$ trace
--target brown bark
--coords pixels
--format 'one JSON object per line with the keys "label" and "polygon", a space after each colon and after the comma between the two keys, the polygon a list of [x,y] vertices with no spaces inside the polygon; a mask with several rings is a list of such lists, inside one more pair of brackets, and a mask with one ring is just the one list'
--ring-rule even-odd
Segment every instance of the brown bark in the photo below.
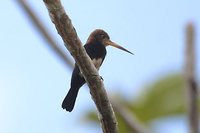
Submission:
{"label": "brown bark", "polygon": [[195,34],[194,27],[192,24],[188,24],[186,28],[186,44],[185,61],[185,86],[187,90],[188,108],[188,114],[190,130],[190,133],[199,133],[198,124],[198,89],[195,74],[195,41],[194,43],[195,38]]}

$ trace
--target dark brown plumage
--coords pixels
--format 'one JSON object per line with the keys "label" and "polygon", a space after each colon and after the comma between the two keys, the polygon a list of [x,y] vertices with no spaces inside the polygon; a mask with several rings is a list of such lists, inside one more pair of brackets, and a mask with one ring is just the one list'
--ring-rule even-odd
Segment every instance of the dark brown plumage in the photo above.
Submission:
{"label": "dark brown plumage", "polygon": [[[125,51],[131,54],[134,54],[119,45],[111,41],[109,36],[105,31],[100,29],[95,29],[90,35],[84,47],[87,53],[93,62],[98,71],[103,62],[106,55],[106,46],[110,46],[109,45],[120,49]],[[85,80],[83,76],[82,76],[78,67],[76,63],[72,75],[71,82],[71,86],[69,91],[62,104],[62,108],[65,109],[70,112],[73,110],[77,95],[80,87],[84,84],[85,84]]]}

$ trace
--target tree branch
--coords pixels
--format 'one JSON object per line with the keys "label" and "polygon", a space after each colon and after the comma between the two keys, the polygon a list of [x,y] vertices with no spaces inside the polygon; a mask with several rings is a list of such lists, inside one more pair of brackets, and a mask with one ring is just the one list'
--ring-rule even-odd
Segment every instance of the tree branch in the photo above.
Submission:
{"label": "tree branch", "polygon": [[117,123],[114,112],[110,103],[103,84],[99,75],[96,69],[91,60],[87,54],[84,48],[82,47],[80,39],[79,39],[73,26],[70,19],[66,13],[60,2],[60,0],[43,0],[49,12],[50,17],[52,22],[54,23],[57,30],[64,42],[66,47],[74,58],[84,76],[85,79],[90,89],[90,92],[99,112],[99,118],[101,122],[103,131],[105,133],[117,133]]}
{"label": "tree branch", "polygon": [[71,68],[71,66],[74,66],[72,62],[60,47],[59,47],[57,43],[54,39],[53,40],[51,36],[40,20],[37,18],[33,11],[30,7],[25,0],[17,0],[16,2],[19,4],[32,21],[31,21],[36,28],[43,37],[47,43],[47,46],[50,47],[53,52],[57,53],[58,57],[62,60],[64,60],[64,62],[63,62],[66,66]]}
{"label": "tree branch", "polygon": [[195,38],[194,28],[192,24],[188,24],[186,28],[186,44],[185,61],[185,86],[187,90],[188,102],[188,110],[190,129],[190,133],[199,133],[198,126],[198,89],[196,80],[195,75],[195,44],[194,42]]}

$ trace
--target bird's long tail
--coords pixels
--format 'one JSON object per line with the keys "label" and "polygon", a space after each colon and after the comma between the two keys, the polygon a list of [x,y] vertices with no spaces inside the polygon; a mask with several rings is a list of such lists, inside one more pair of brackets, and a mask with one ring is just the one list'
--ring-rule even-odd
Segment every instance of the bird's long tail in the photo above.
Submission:
{"label": "bird's long tail", "polygon": [[70,88],[70,89],[64,100],[62,104],[62,108],[65,109],[67,109],[65,110],[71,112],[73,110],[77,96],[79,89],[80,88]]}

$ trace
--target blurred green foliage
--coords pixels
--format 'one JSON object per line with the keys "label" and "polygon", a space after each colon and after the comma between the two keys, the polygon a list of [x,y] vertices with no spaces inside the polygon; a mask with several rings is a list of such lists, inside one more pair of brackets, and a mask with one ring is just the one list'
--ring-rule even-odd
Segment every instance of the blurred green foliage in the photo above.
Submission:
{"label": "blurred green foliage", "polygon": [[186,109],[186,101],[185,94],[186,92],[184,86],[183,79],[181,75],[175,74],[177,75],[169,75],[161,79],[160,79],[151,85],[146,89],[144,94],[136,101],[132,102],[131,110],[133,110],[135,114],[141,121],[145,123],[157,118],[172,115],[176,115],[182,113],[184,113]]}
{"label": "blurred green foliage", "polygon": [[[135,100],[124,100],[126,99],[122,97],[124,96],[118,96],[120,97],[115,100],[117,101],[118,100],[122,103],[125,108],[126,106],[128,110],[141,122],[145,125],[146,125],[153,120],[158,119],[162,117],[172,116],[184,114],[186,113],[186,104],[187,100],[186,95],[186,89],[184,88],[184,84],[183,75],[179,74],[172,74],[170,75],[166,75],[163,77],[157,80],[148,86],[146,86],[143,93]],[[130,132],[127,126],[126,125],[117,113],[116,113],[119,125],[119,132],[126,132],[126,133]],[[85,115],[87,120],[89,120],[89,122],[98,122],[96,111],[88,111]]]}

